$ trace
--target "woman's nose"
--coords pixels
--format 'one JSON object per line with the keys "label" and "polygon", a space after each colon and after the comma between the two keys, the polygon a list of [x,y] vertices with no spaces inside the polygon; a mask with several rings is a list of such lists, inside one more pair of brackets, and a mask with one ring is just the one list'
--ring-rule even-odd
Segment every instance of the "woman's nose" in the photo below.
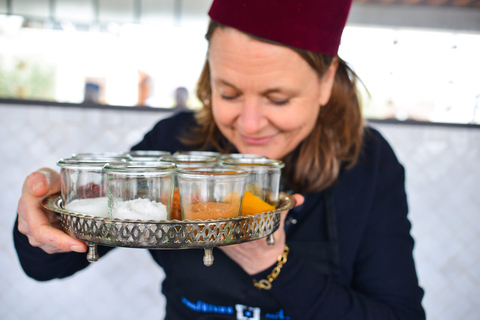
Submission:
{"label": "woman's nose", "polygon": [[246,99],[241,111],[239,119],[239,123],[244,133],[253,134],[259,132],[266,124],[268,122],[263,115],[263,113],[259,101],[255,99]]}

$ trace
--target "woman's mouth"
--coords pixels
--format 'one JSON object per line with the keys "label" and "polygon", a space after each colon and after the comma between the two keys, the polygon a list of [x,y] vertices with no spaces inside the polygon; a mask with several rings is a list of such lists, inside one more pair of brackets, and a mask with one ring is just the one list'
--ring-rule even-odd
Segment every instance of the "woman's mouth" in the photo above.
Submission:
{"label": "woman's mouth", "polygon": [[275,136],[273,135],[265,137],[253,137],[245,136],[241,135],[242,139],[244,142],[244,143],[252,145],[262,145],[267,143],[271,141]]}

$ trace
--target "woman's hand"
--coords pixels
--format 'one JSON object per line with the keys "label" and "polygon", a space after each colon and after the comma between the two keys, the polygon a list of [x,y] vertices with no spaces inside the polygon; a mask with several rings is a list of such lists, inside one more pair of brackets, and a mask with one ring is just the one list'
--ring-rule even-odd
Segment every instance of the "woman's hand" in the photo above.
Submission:
{"label": "woman's hand", "polygon": [[[275,240],[275,245],[271,246],[267,244],[266,239],[261,239],[240,244],[220,247],[222,251],[244,269],[244,271],[250,275],[256,274],[267,269],[276,263],[278,256],[284,252],[284,249],[286,237],[284,228],[284,224],[288,211],[283,211],[281,215],[280,225],[278,229],[274,234]],[[299,194],[295,194],[296,206],[303,204],[304,198]]]}
{"label": "woman's hand", "polygon": [[45,197],[60,191],[60,178],[58,173],[51,169],[43,168],[27,176],[22,189],[22,195],[19,201],[17,210],[18,216],[18,231],[28,237],[29,242],[32,246],[40,248],[49,254],[53,253],[73,251],[78,252],[85,252],[87,247],[85,243],[66,234],[63,230],[54,212],[47,210],[42,207],[42,202]]}

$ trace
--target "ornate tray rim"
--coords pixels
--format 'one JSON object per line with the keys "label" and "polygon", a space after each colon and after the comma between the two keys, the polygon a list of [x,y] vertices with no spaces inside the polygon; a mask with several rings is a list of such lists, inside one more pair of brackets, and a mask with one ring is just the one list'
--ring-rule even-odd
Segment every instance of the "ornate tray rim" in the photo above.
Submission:
{"label": "ornate tray rim", "polygon": [[[280,212],[294,208],[296,203],[294,197],[280,192],[278,205],[275,210],[254,215],[226,219],[206,220],[168,220],[154,221],[113,219],[106,217],[99,217],[73,212],[63,208],[61,195],[57,193],[46,197],[42,203],[44,208],[57,213],[63,227],[78,239],[87,242],[90,251],[86,258],[90,261],[95,261],[99,258],[96,249],[96,245],[153,249],[175,249],[202,248],[206,250],[204,261],[207,266],[213,262],[211,251],[213,247],[237,244],[260,239],[268,236],[267,243],[274,244],[273,233],[278,229],[280,221]],[[138,234],[140,229],[144,233],[146,228],[150,237],[147,241],[141,236],[143,240],[139,241]],[[203,237],[203,241],[194,240],[199,237]],[[158,232],[160,236],[150,233]],[[211,259],[211,262],[205,261]]]}
{"label": "ornate tray rim", "polygon": [[290,195],[283,193],[279,193],[279,201],[281,206],[272,211],[260,213],[254,215],[238,217],[226,219],[190,220],[146,220],[124,219],[102,217],[73,212],[62,207],[63,200],[62,199],[60,193],[56,193],[45,198],[42,204],[45,209],[56,212],[58,214],[66,214],[77,217],[115,222],[122,222],[146,224],[187,224],[196,223],[219,222],[226,222],[238,220],[252,219],[252,218],[268,214],[277,213],[293,208],[296,203],[295,199]]}

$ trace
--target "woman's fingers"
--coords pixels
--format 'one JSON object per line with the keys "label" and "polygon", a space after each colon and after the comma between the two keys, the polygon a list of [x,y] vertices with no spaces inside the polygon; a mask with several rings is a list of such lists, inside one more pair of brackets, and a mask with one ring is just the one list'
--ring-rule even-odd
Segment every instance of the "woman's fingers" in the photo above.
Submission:
{"label": "woman's fingers", "polygon": [[19,201],[17,210],[18,216],[18,229],[22,234],[26,235],[31,245],[40,248],[48,253],[65,252],[69,251],[86,252],[86,245],[85,243],[66,234],[62,229],[59,222],[54,213],[43,208],[42,202],[45,197],[51,194],[57,193],[60,189],[59,175],[53,170],[47,168],[43,168],[28,176],[22,188],[22,196]]}
{"label": "woman's fingers", "polygon": [[[240,244],[221,247],[220,248],[223,252],[238,264],[249,274],[255,274],[264,270],[276,263],[278,256],[283,253],[286,240],[284,225],[288,210],[281,212],[279,228],[274,233],[275,242],[274,246],[268,245],[265,238]],[[304,197],[298,194],[293,195],[296,202],[296,206],[302,205],[304,201]]]}
{"label": "woman's fingers", "polygon": [[304,202],[304,197],[300,194],[294,194],[293,196],[296,202],[296,207],[302,205]]}
{"label": "woman's fingers", "polygon": [[23,186],[22,191],[22,196],[32,196],[40,199],[46,196],[56,193],[60,192],[60,178],[59,174],[55,171],[49,168],[41,168],[28,176]]}

